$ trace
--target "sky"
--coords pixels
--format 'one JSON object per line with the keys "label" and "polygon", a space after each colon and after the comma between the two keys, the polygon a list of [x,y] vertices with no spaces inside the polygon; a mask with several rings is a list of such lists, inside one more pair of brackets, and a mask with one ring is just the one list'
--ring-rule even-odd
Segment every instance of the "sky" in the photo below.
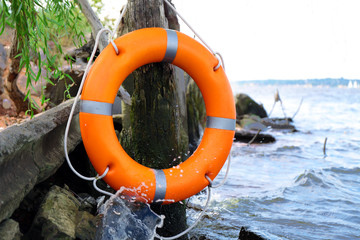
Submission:
{"label": "sky", "polygon": [[[278,79],[289,80],[294,79],[339,78],[360,79],[360,0],[172,0],[177,10],[214,51],[220,52],[224,58],[227,75],[230,81]],[[104,1],[106,12],[118,11],[119,3],[123,4],[127,1]],[[194,35],[180,19],[181,31],[191,36]]]}

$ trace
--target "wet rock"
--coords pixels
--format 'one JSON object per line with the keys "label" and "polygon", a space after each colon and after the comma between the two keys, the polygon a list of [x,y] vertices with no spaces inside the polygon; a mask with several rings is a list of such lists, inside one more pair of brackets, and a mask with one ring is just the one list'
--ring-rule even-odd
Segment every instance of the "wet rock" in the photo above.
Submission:
{"label": "wet rock", "polygon": [[[256,131],[247,130],[241,129],[236,129],[235,134],[234,141],[237,142],[249,143],[250,141],[253,143],[272,143],[276,141],[275,137],[269,134],[259,133]],[[255,137],[256,135],[256,139]]]}
{"label": "wet rock", "polygon": [[[0,177],[1,181],[0,188],[0,222],[10,217],[23,199],[33,188],[36,184],[42,182],[50,176],[54,174],[64,161],[63,141],[65,128],[67,120],[73,101],[74,100],[70,100],[52,109],[51,109],[36,116],[32,119],[17,125],[10,126],[0,132]],[[73,120],[70,129],[68,141],[68,150],[70,151],[81,142],[81,137],[77,115]],[[77,108],[75,114],[79,113]]]}
{"label": "wet rock", "polygon": [[75,239],[76,237],[75,233],[76,225],[76,219],[78,210],[80,203],[73,195],[73,194],[66,190],[57,186],[53,186],[48,193],[45,198],[41,206],[39,211],[36,216],[31,229],[28,236],[31,239]]}
{"label": "wet rock", "polygon": [[76,234],[76,238],[80,239],[81,240],[91,240],[95,239],[96,229],[98,218],[94,216],[88,212],[84,211],[79,211],[77,214]]}
{"label": "wet rock", "polygon": [[21,232],[20,231],[19,224],[15,221],[11,219],[8,219],[0,224],[0,240],[20,240],[22,236]]}
{"label": "wet rock", "polygon": [[235,98],[236,102],[236,110],[237,118],[241,117],[243,115],[247,114],[251,114],[259,116],[261,118],[267,117],[267,114],[263,106],[257,103],[251,98],[247,95],[242,93],[238,94],[237,94]]}
{"label": "wet rock", "polygon": [[189,239],[192,240],[212,240],[208,238],[206,236],[202,236],[196,237],[197,236],[193,236]]}
{"label": "wet rock", "polygon": [[259,116],[255,115],[246,115],[248,114],[241,116],[237,122],[238,122],[241,127],[245,130],[253,131],[257,132],[259,130],[263,131],[267,131],[268,130],[267,126],[262,123],[262,119]]}
{"label": "wet rock", "polygon": [[270,134],[264,134],[263,132],[268,130],[268,127],[262,123],[262,119],[259,117],[255,115],[243,115],[236,122],[240,125],[241,129],[236,129],[235,134],[234,141],[246,143],[252,142],[253,143],[271,143],[276,141],[275,137],[274,137]]}
{"label": "wet rock", "polygon": [[241,230],[240,231],[238,240],[266,240],[266,239],[247,229],[249,228],[246,227],[241,227]]}
{"label": "wet rock", "polygon": [[95,198],[86,193],[81,193],[77,196],[80,203],[79,211],[86,211],[90,213],[92,213],[97,210],[96,209],[97,203]]}
{"label": "wet rock", "polygon": [[23,233],[27,233],[28,232],[37,213],[50,187],[44,187],[45,184],[39,184],[34,187],[29,194],[26,195],[26,196],[20,204],[19,208],[16,209],[12,215],[11,218],[15,220],[19,223],[20,227],[20,231]]}
{"label": "wet rock", "polygon": [[297,131],[294,125],[292,124],[293,120],[290,118],[263,118],[262,120],[261,118],[261,123],[273,129],[280,130],[287,130],[292,132],[296,132]]}
{"label": "wet rock", "polygon": [[100,211],[102,218],[101,222],[97,230],[96,237],[97,240],[106,240],[129,239],[144,240],[153,239],[155,232],[156,226],[161,223],[161,218],[153,212],[147,204],[131,202],[125,199],[122,199],[117,196],[113,196],[103,205]]}

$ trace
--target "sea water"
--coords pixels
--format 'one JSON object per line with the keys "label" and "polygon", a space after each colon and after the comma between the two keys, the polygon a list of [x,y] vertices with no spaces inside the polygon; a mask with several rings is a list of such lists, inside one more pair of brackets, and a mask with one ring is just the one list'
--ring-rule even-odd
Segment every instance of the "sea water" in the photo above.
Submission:
{"label": "sea water", "polygon": [[[269,130],[268,132],[276,137],[277,142],[270,144],[254,144],[249,146],[241,143],[233,143],[231,167],[228,180],[224,186],[214,190],[210,207],[206,216],[192,232],[193,235],[204,235],[211,239],[237,239],[241,226],[245,226],[267,239],[315,240],[334,239],[360,239],[360,89],[353,89],[333,87],[287,86],[244,86],[233,84],[234,94],[241,92],[247,94],[258,102],[262,103],[267,111],[270,111],[274,102],[274,94],[278,89],[287,117],[293,117],[303,97],[300,109],[294,119],[294,124],[299,131],[294,133]],[[285,117],[278,102],[277,103],[271,117]],[[189,223],[195,220],[197,212],[193,210],[188,210]],[[217,178],[217,182],[223,178],[225,171],[224,168]],[[199,197],[193,197],[190,201],[197,202]],[[324,154],[325,137],[327,141]]]}

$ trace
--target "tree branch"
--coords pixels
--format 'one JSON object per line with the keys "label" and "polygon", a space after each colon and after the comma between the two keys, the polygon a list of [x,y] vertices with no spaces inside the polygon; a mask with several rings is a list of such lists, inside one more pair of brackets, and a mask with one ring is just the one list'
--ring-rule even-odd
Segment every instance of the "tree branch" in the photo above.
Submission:
{"label": "tree branch", "polygon": [[[88,21],[91,26],[94,37],[95,38],[100,30],[104,27],[103,26],[99,18],[95,12],[94,12],[89,3],[88,0],[77,0],[78,3],[82,12]],[[107,46],[109,42],[106,33],[105,33],[101,36],[100,37],[99,48],[100,52]]]}
{"label": "tree branch", "polygon": [[[20,53],[18,47],[18,42],[19,40],[17,35],[17,31],[15,30],[13,34],[13,38],[9,58],[11,62],[9,69],[8,74],[5,81],[4,87],[12,101],[14,102],[16,109],[17,114],[18,114],[23,111],[23,113],[27,111],[30,104],[29,99],[23,100],[25,99],[25,95],[20,91],[17,85],[17,81],[19,74],[21,70],[20,68],[20,64],[21,58],[16,56]],[[34,112],[37,113],[36,109],[34,109]]]}
{"label": "tree branch", "polygon": [[[98,33],[103,27],[103,26],[99,18],[95,12],[94,12],[89,3],[88,0],[77,0],[82,12],[85,16],[91,26],[94,38],[95,40]],[[129,94],[125,89],[121,86],[119,90],[118,95],[126,104],[131,105],[131,98]],[[100,36],[99,47],[100,53],[109,43],[107,33],[105,33]]]}

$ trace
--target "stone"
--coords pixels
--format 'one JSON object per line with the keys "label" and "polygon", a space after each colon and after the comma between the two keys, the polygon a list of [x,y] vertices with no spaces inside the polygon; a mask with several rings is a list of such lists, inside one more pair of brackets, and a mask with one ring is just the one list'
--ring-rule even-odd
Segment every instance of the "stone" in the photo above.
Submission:
{"label": "stone", "polygon": [[[77,93],[79,87],[84,73],[85,67],[79,64],[75,64],[70,67],[68,66],[61,70],[68,76],[63,79],[56,79],[52,78],[51,80],[54,84],[46,83],[45,96],[50,99],[48,105],[49,107],[53,107],[60,104],[64,101],[70,97],[65,97],[67,92],[71,97],[75,97]],[[68,77],[70,75],[71,79]],[[68,89],[68,92],[65,91]]]}
{"label": "stone", "polygon": [[78,211],[77,216],[76,223],[77,221],[75,233],[76,237],[77,238],[81,240],[91,240],[95,239],[96,229],[98,218],[86,211]]}
{"label": "stone", "polygon": [[241,93],[239,94],[237,94],[235,98],[236,100],[236,110],[237,118],[239,118],[243,115],[248,114],[253,114],[258,116],[261,118],[267,117],[267,114],[263,106],[255,102],[252,98],[245,94]]}
{"label": "stone", "polygon": [[267,131],[268,129],[266,128],[268,127],[263,124],[262,125],[261,119],[259,116],[255,115],[249,115],[245,114],[247,115],[242,115],[238,121],[240,125],[243,129],[251,131],[255,131],[255,132],[259,130],[263,131]]}
{"label": "stone", "polygon": [[29,239],[42,239],[46,240],[59,239],[75,239],[77,214],[80,203],[73,195],[72,193],[63,188],[57,186],[53,186],[48,193],[45,198],[41,205],[39,210],[34,220],[33,225],[28,235]]}
{"label": "stone", "polygon": [[[272,143],[276,141],[275,137],[269,134],[259,133],[255,131],[246,130],[242,129],[236,129],[234,138],[234,142],[237,142],[250,143],[250,141],[253,143]],[[257,137],[254,139],[255,135]]]}
{"label": "stone", "polygon": [[15,221],[11,219],[8,219],[0,224],[0,240],[20,240],[22,236],[21,232],[20,231],[19,224]]}
{"label": "stone", "polygon": [[[5,109],[10,109],[12,105],[10,100],[5,98],[5,99],[2,100],[2,107]],[[1,85],[0,87],[1,89]]]}
{"label": "stone", "polygon": [[[0,222],[10,217],[16,208],[18,208],[20,203],[36,184],[42,182],[56,172],[57,169],[61,166],[64,161],[64,156],[63,143],[66,124],[73,100],[69,100],[54,108],[37,115],[32,119],[17,125],[13,125],[1,131],[0,132],[0,177],[1,181],[0,188]],[[68,142],[68,150],[71,151],[81,142],[81,137],[78,119],[78,106],[77,106],[74,118],[70,127]]]}
{"label": "stone", "polygon": [[261,123],[272,129],[279,130],[283,130],[292,132],[296,132],[297,131],[294,125],[292,124],[293,120],[290,118],[263,118],[262,120],[261,118]]}
{"label": "stone", "polygon": [[257,234],[251,231],[246,227],[241,227],[241,230],[240,231],[238,240],[267,240]]}
{"label": "stone", "polygon": [[79,199],[81,206],[80,204],[79,210],[82,211],[86,211],[90,213],[94,212],[96,211],[97,203],[95,198],[91,196],[87,193],[80,193],[77,195],[78,201]]}

